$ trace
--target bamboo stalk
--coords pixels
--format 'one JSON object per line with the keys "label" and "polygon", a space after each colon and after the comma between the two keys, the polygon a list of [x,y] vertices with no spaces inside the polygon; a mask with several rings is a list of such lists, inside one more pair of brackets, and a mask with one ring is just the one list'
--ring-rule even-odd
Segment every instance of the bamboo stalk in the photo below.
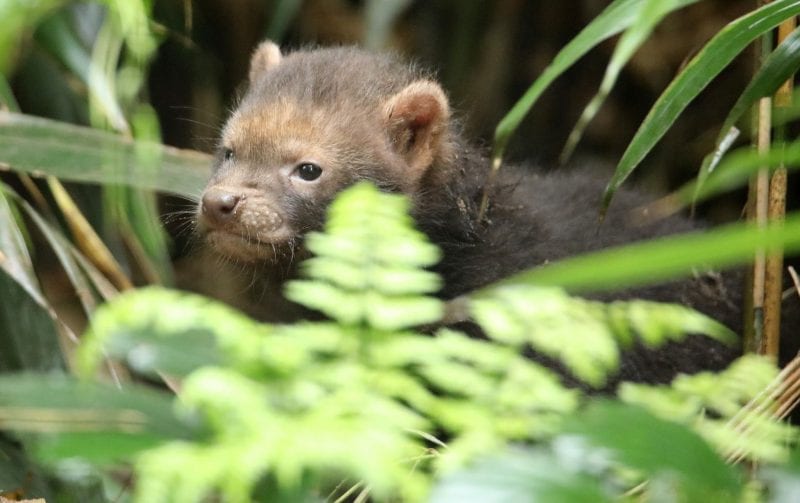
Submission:
{"label": "bamboo stalk", "polygon": [[[764,314],[764,335],[762,353],[773,356],[778,356],[780,336],[780,316],[783,287],[783,255],[782,250],[777,250],[766,257],[765,271]],[[768,207],[768,218],[770,222],[783,222],[785,215],[787,180],[787,174],[786,169],[782,164],[773,174],[770,181]],[[791,105],[793,85],[793,78],[789,78],[775,94],[775,107],[784,108]],[[778,36],[778,43],[782,42],[796,27],[796,18],[792,17],[783,22],[779,27]]]}
{"label": "bamboo stalk", "polygon": [[[749,280],[750,304],[745,326],[745,349],[750,352],[762,353],[763,343],[763,325],[766,275],[766,258],[763,250],[758,250],[755,254]],[[757,226],[762,227],[767,225],[769,181],[768,167],[760,169],[751,181],[747,207],[747,219],[755,222]],[[771,112],[772,102],[771,98],[762,98],[759,102],[757,120],[756,146],[759,153],[765,153],[769,150],[771,142]]]}

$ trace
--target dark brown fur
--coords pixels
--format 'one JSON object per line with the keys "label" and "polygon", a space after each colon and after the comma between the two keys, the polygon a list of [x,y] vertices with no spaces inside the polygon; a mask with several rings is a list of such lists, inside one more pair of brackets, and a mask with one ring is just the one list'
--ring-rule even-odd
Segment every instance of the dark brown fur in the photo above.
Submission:
{"label": "dark brown fur", "polygon": [[[214,173],[199,210],[199,228],[214,251],[238,264],[253,281],[248,290],[255,314],[269,321],[291,321],[308,314],[279,297],[282,283],[295,274],[297,261],[303,256],[302,237],[308,231],[322,227],[326,206],[339,191],[359,180],[371,180],[385,190],[405,193],[412,199],[415,222],[445,253],[437,270],[445,279],[441,297],[450,299],[526,268],[595,249],[693,229],[693,224],[677,217],[642,226],[631,211],[647,201],[632,190],[618,193],[602,227],[598,228],[598,202],[604,180],[577,170],[545,174],[518,167],[504,167],[495,186],[486,221],[478,222],[477,207],[488,173],[488,159],[464,140],[457,122],[452,119],[444,92],[427,74],[392,57],[349,48],[318,49],[281,56],[274,45],[265,42],[254,54],[249,89],[224,128]],[[685,304],[712,315],[738,332],[740,296],[737,274],[721,276],[704,273],[687,280],[620,293],[613,298],[638,297]],[[637,349],[626,356],[621,375],[635,380],[664,381],[678,372],[723,367],[736,352],[702,337],[694,337],[656,352]],[[299,175],[302,164],[312,163],[322,168],[320,178],[306,182]]]}

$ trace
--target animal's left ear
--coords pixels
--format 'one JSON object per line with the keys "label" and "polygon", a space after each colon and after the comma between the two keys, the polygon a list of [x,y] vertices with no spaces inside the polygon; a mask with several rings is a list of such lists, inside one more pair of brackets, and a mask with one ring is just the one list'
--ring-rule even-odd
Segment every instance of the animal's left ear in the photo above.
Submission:
{"label": "animal's left ear", "polygon": [[441,87],[433,81],[421,80],[410,84],[389,99],[384,110],[384,118],[390,139],[395,149],[405,160],[410,169],[410,175],[414,182],[418,181],[424,174],[442,148],[450,114],[447,99]]}
{"label": "animal's left ear", "polygon": [[269,40],[265,40],[255,49],[251,57],[249,71],[249,82],[251,86],[264,74],[270,69],[278,65],[282,59],[280,48],[273,42]]}

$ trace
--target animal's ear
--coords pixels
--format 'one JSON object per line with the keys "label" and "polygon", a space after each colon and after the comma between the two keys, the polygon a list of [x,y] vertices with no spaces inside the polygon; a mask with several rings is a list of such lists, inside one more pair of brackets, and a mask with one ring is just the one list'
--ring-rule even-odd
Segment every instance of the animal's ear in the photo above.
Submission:
{"label": "animal's ear", "polygon": [[420,179],[442,148],[450,113],[447,99],[441,87],[433,81],[421,80],[410,84],[389,99],[384,110],[384,117],[388,133],[394,148],[406,161],[411,171],[409,174],[415,183]]}
{"label": "animal's ear", "polygon": [[249,72],[249,81],[251,85],[258,80],[265,72],[279,64],[282,58],[280,48],[273,42],[269,40],[265,40],[255,49],[251,57]]}

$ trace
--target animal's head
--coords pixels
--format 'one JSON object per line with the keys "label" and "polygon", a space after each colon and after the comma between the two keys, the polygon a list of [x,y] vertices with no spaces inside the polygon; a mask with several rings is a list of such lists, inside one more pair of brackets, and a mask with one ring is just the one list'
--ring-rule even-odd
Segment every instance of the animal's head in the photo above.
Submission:
{"label": "animal's head", "polygon": [[292,251],[306,232],[321,227],[327,205],[339,191],[360,179],[368,179],[387,190],[399,191],[413,196],[419,193],[432,167],[452,155],[449,127],[449,104],[440,86],[421,72],[390,57],[371,54],[354,48],[316,49],[283,55],[273,42],[263,42],[253,54],[249,74],[249,88],[224,127],[215,160],[215,171],[203,194],[198,210],[198,228],[215,251],[238,261],[275,260]]}

